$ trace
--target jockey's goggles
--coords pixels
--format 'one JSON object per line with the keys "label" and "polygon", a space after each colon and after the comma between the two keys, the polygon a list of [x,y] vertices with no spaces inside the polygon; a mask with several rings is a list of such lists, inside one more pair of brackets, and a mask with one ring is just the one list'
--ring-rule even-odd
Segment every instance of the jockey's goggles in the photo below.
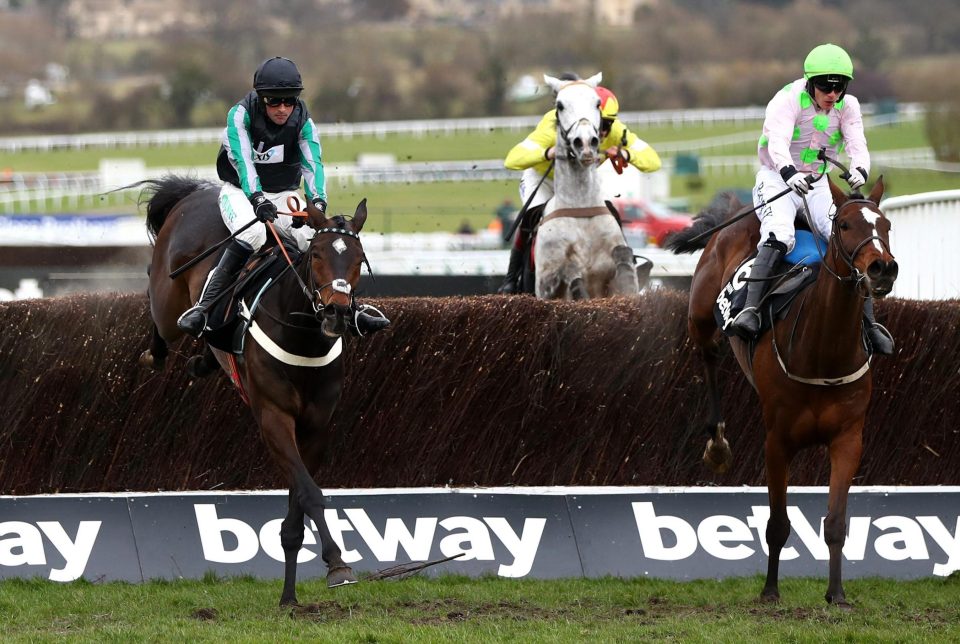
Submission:
{"label": "jockey's goggles", "polygon": [[812,81],[815,88],[826,94],[831,92],[842,93],[846,90],[847,84],[846,80],[833,81],[826,79],[815,79]]}
{"label": "jockey's goggles", "polygon": [[289,96],[287,97],[263,97],[262,99],[265,105],[272,107],[279,107],[281,104],[290,107],[297,105],[298,98],[294,96]]}
{"label": "jockey's goggles", "polygon": [[609,132],[612,128],[613,123],[615,119],[611,119],[601,118],[600,130]]}

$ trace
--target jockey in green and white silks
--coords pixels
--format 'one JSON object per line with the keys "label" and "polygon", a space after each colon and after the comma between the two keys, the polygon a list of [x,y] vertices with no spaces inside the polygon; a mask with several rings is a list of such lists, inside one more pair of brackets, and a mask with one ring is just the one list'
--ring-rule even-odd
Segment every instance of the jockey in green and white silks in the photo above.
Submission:
{"label": "jockey in green and white silks", "polygon": [[[848,82],[853,79],[853,64],[848,54],[838,46],[829,43],[815,47],[804,60],[804,76],[781,89],[767,105],[758,151],[760,166],[753,191],[753,199],[760,222],[759,252],[751,267],[745,308],[731,324],[744,337],[756,337],[760,324],[758,306],[766,289],[766,281],[779,261],[795,244],[794,222],[806,199],[815,233],[826,240],[830,237],[833,200],[825,175],[813,182],[806,181],[809,175],[819,173],[822,166],[817,157],[820,148],[825,147],[829,156],[835,157],[843,150],[850,158],[850,176],[847,180],[852,190],[857,191],[868,179],[870,163],[859,100],[846,93]],[[866,299],[864,314],[868,321],[868,334],[876,352],[885,354],[893,351],[893,339],[880,333],[873,317],[872,300]],[[769,201],[788,187],[791,191],[775,200]]]}
{"label": "jockey in green and white silks", "polygon": [[[207,329],[207,309],[233,281],[252,253],[262,247],[268,238],[265,225],[254,225],[239,231],[255,220],[272,223],[278,231],[295,240],[301,251],[307,251],[315,231],[289,215],[288,197],[299,196],[301,181],[306,199],[324,216],[327,208],[322,152],[317,130],[304,103],[299,97],[303,89],[300,72],[292,60],[275,56],[263,62],[254,73],[253,90],[229,110],[217,163],[218,175],[224,182],[217,201],[224,224],[235,235],[226,246],[218,263],[209,273],[196,305],[184,313],[178,321],[178,328],[197,338]],[[353,330],[360,335],[385,328],[390,322],[381,312],[369,305],[354,305]]]}
{"label": "jockey in green and white silks", "polygon": [[[289,196],[298,196],[302,179],[305,196],[323,212],[327,206],[321,144],[316,127],[299,95],[302,87],[294,64],[286,59],[274,58],[265,62],[255,76],[254,89],[229,110],[217,164],[218,174],[225,183],[220,195],[219,203],[224,222],[231,232],[236,232],[255,217],[253,202],[259,194],[271,202],[280,214],[274,225],[296,240],[301,251],[306,250],[314,231],[307,227],[293,228],[287,201]],[[257,250],[267,241],[265,226],[252,226],[236,236]]]}

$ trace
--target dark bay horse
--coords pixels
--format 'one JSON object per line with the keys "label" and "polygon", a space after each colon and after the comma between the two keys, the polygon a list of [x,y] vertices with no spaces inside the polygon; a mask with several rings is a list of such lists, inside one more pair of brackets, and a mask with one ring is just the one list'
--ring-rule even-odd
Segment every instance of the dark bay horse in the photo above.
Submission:
{"label": "dark bay horse", "polygon": [[[766,581],[761,597],[774,601],[779,599],[778,576],[780,553],[790,533],[786,495],[790,462],[801,449],[825,444],[830,456],[829,502],[823,532],[829,552],[829,578],[826,601],[849,609],[841,582],[841,556],[846,534],[846,510],[849,487],[860,462],[864,422],[873,384],[861,326],[864,296],[880,298],[891,292],[898,268],[889,247],[890,223],[878,207],[884,189],[881,177],[867,199],[858,194],[847,195],[831,182],[830,189],[837,210],[818,278],[793,303],[788,313],[758,339],[751,361],[748,343],[732,336],[730,342],[741,368],[759,395],[766,432],[765,465],[770,511],[766,534],[769,555]],[[710,436],[703,460],[716,471],[724,472],[733,458],[725,437],[717,375],[719,355],[718,332],[713,309],[722,287],[759,242],[759,222],[756,216],[747,217],[700,241],[690,241],[718,225],[735,212],[736,201],[704,211],[692,227],[673,236],[666,245],[677,254],[704,248],[691,284],[688,317],[688,333],[704,359],[710,409],[707,431]]]}
{"label": "dark bay horse", "polygon": [[[331,536],[324,518],[324,495],[311,475],[318,469],[329,437],[324,433],[340,397],[344,373],[341,336],[345,331],[365,255],[358,235],[368,215],[364,199],[350,220],[339,216],[327,219],[311,208],[310,223],[317,231],[298,265],[287,268],[261,296],[252,313],[252,319],[240,357],[206,346],[204,355],[191,358],[190,369],[198,376],[222,367],[245,393],[270,454],[285,476],[289,486],[288,509],[280,533],[285,559],[285,576],[280,605],[296,604],[296,559],[304,538],[304,514],[312,518],[320,534],[323,561],[328,565],[327,583],[332,587],[356,582],[352,570],[343,562],[340,549]],[[139,361],[146,366],[161,370],[168,352],[167,345],[183,336],[176,323],[179,316],[197,300],[207,274],[219,257],[217,252],[171,280],[170,273],[230,234],[221,219],[217,202],[219,189],[216,185],[180,177],[168,177],[148,182],[147,227],[154,241],[149,286],[149,303],[154,324],[152,344]]]}

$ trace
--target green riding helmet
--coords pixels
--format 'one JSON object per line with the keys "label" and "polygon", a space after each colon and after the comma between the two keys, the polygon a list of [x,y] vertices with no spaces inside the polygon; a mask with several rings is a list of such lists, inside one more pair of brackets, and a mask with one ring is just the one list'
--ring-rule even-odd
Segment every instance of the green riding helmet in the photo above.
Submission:
{"label": "green riding helmet", "polygon": [[848,79],[853,79],[853,65],[850,57],[845,50],[838,46],[829,43],[817,46],[808,54],[804,62],[804,75],[807,80],[817,76],[830,75],[844,76]]}

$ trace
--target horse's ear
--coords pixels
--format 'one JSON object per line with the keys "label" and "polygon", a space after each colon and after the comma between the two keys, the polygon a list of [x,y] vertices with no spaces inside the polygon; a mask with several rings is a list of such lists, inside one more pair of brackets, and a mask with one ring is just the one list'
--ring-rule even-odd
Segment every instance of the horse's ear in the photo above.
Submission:
{"label": "horse's ear", "polygon": [[555,95],[565,82],[557,78],[544,74],[543,78],[545,82],[552,90]]}
{"label": "horse's ear", "polygon": [[879,206],[881,200],[884,192],[883,175],[880,175],[878,178],[869,195],[869,200],[873,202]]}
{"label": "horse's ear", "polygon": [[359,233],[365,223],[367,216],[367,199],[363,198],[358,205],[351,221],[351,227],[354,233]]}
{"label": "horse's ear", "polygon": [[311,203],[309,201],[306,206],[307,218],[307,224],[315,230],[327,227],[327,220],[324,214]]}
{"label": "horse's ear", "polygon": [[838,208],[849,199],[842,189],[833,182],[829,175],[827,175],[828,183],[834,203]]}
{"label": "horse's ear", "polygon": [[594,88],[598,86],[602,80],[602,72],[598,72],[598,73],[584,80],[584,82]]}

